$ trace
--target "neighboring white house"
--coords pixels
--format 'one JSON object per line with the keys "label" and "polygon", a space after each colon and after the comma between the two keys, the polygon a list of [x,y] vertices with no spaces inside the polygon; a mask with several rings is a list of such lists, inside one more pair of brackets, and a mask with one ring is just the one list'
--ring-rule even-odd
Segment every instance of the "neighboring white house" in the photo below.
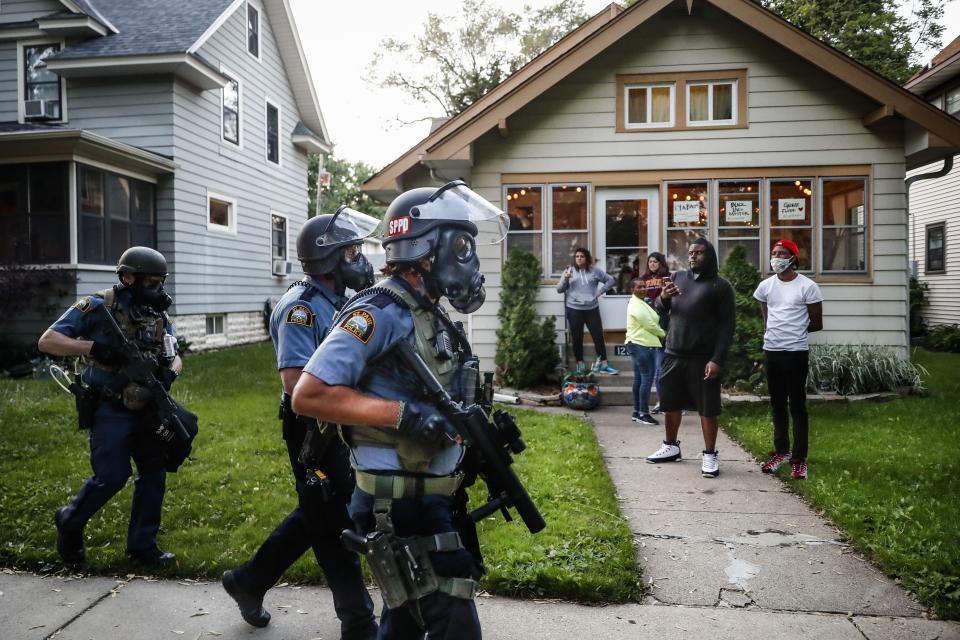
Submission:
{"label": "neighboring white house", "polygon": [[[480,246],[489,302],[467,320],[471,339],[480,357],[493,358],[502,260],[513,246],[534,250],[544,265],[538,310],[556,316],[562,328],[563,300],[553,287],[576,245],[586,245],[622,287],[635,260],[656,249],[666,253],[674,265],[682,264],[688,240],[703,233],[717,245],[722,257],[739,244],[766,273],[768,249],[776,238],[790,237],[802,248],[801,267],[822,286],[826,329],[817,335],[818,342],[887,344],[904,352],[908,342],[907,309],[908,273],[904,180],[907,170],[960,151],[960,122],[748,0],[644,0],[625,10],[613,3],[461,113],[438,126],[430,135],[365,183],[364,190],[384,203],[403,190],[459,177],[510,214],[514,226],[503,246]],[[623,335],[627,294],[622,290],[600,300],[605,327],[614,343]]]}
{"label": "neighboring white house", "polygon": [[[960,155],[953,158],[953,167],[945,176],[913,182],[909,192],[909,252],[914,275],[928,286],[928,304],[921,312],[924,321],[931,325],[960,323],[960,206]],[[918,73],[905,84],[906,88],[955,117],[960,118],[960,36],[934,57],[930,65]],[[941,172],[945,167],[942,161],[907,172],[909,177]]]}
{"label": "neighboring white house", "polygon": [[[168,288],[176,300],[170,312],[178,329],[197,349],[265,339],[262,311],[266,298],[282,294],[296,276],[294,239],[307,214],[308,154],[327,154],[331,147],[288,1],[279,0],[1,0],[0,5],[0,262],[65,267],[79,276],[73,296],[88,294],[116,283],[115,265],[122,250],[135,243],[158,248],[169,260]],[[54,318],[25,318],[17,330],[31,342]]]}

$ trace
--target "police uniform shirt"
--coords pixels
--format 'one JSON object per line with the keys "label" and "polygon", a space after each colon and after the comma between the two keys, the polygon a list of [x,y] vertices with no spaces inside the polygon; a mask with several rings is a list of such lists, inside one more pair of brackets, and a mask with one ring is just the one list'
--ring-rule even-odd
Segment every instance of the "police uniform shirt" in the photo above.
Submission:
{"label": "police uniform shirt", "polygon": [[[97,296],[86,296],[75,303],[49,328],[71,338],[91,340],[99,343],[114,346],[114,338],[104,326],[99,314],[92,311],[105,303],[103,299]],[[83,379],[90,385],[99,386],[107,383],[113,377],[114,373],[90,366],[84,366]],[[123,306],[128,306],[132,304],[129,291],[121,289],[116,294],[119,303]],[[166,334],[174,335],[173,327],[166,313],[161,313]],[[149,336],[138,336],[142,339],[149,339]]]}
{"label": "police uniform shirt", "polygon": [[[415,333],[411,312],[403,308],[386,295],[380,294],[362,298],[346,307],[341,313],[327,337],[309,360],[303,370],[329,385],[344,385],[376,397],[394,400],[414,400],[416,384],[410,372],[399,370],[391,358],[369,367],[388,352],[402,339],[415,345]],[[403,469],[395,450],[361,443],[351,449],[351,457],[354,468],[364,471],[398,471]],[[454,445],[439,452],[431,461],[425,475],[449,475],[456,470],[463,456],[463,446]]]}
{"label": "police uniform shirt", "polygon": [[281,297],[271,315],[270,322],[270,333],[276,352],[278,370],[286,368],[303,368],[327,334],[336,311],[337,296],[332,288],[310,277],[305,283],[299,283],[293,286]]}

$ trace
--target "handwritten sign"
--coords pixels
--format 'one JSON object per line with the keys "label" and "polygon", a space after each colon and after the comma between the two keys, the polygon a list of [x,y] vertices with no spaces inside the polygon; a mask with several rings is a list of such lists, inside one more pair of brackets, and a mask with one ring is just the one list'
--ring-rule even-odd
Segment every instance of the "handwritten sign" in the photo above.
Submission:
{"label": "handwritten sign", "polygon": [[673,202],[673,223],[698,223],[700,220],[700,203],[697,199],[690,201],[677,201]]}
{"label": "handwritten sign", "polygon": [[778,220],[805,220],[806,216],[805,205],[805,199],[801,198],[778,199]]}
{"label": "handwritten sign", "polygon": [[727,201],[725,205],[725,222],[744,222],[748,223],[752,221],[753,217],[753,203],[750,201]]}

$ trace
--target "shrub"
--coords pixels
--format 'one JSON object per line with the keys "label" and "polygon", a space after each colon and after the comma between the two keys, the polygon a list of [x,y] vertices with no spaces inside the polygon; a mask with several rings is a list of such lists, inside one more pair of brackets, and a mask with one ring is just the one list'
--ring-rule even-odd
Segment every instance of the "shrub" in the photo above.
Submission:
{"label": "shrub", "polygon": [[503,383],[518,388],[525,388],[543,381],[557,366],[559,358],[555,342],[555,321],[553,317],[538,319],[535,307],[535,299],[541,276],[541,267],[537,258],[531,253],[514,248],[510,253],[503,270],[495,362],[498,376]]}
{"label": "shrub", "polygon": [[928,328],[924,341],[924,346],[929,349],[939,351],[947,351],[956,353],[960,352],[960,325],[954,324],[952,325],[936,325]]}
{"label": "shrub", "polygon": [[921,282],[915,277],[911,277],[909,284],[909,302],[910,324],[910,331],[911,335],[919,336],[925,334],[925,328],[921,314],[923,309],[927,303],[927,294],[929,290],[929,285],[925,282]]}
{"label": "shrub", "polygon": [[846,395],[892,391],[907,387],[916,392],[922,392],[924,388],[922,377],[928,373],[921,365],[915,365],[899,356],[894,350],[886,347],[870,345],[812,345],[810,351],[808,386],[811,391],[824,390],[833,390],[842,395]]}
{"label": "shrub", "polygon": [[724,381],[727,386],[747,391],[761,391],[766,382],[762,367],[763,359],[763,320],[760,305],[752,296],[761,279],[760,272],[748,261],[743,247],[737,246],[729,254],[721,269],[720,274],[729,281],[735,293],[736,327],[733,340],[724,369]]}

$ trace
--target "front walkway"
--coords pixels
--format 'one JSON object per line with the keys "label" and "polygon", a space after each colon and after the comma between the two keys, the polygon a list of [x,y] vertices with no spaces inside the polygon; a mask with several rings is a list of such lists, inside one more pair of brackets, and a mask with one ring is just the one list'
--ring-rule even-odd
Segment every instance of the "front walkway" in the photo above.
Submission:
{"label": "front walkway", "polygon": [[[565,603],[478,597],[480,615],[486,639],[544,639],[593,638],[607,640],[701,640],[795,638],[850,640],[892,640],[904,638],[960,639],[960,624],[925,619],[923,609],[894,583],[838,541],[838,533],[774,478],[762,475],[754,460],[722,434],[719,443],[721,474],[716,480],[700,478],[698,454],[702,443],[696,418],[685,418],[681,433],[685,461],[657,466],[644,463],[643,457],[657,448],[663,428],[630,424],[628,407],[607,407],[590,414],[624,513],[635,536],[638,555],[651,592],[642,604],[589,607]],[[332,640],[339,637],[329,592],[321,587],[280,587],[269,592],[265,603],[274,618],[265,630],[248,627],[218,583],[127,578],[42,577],[7,571],[0,573],[0,637],[21,640],[110,640],[124,638],[150,640],[234,638]]]}

